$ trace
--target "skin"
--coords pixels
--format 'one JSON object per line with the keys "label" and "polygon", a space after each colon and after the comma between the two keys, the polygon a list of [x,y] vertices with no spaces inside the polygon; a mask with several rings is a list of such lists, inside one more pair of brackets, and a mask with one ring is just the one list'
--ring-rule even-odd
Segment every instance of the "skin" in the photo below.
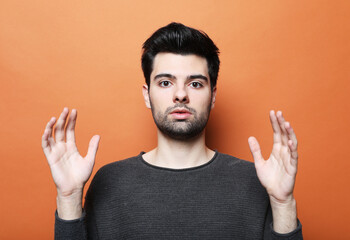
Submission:
{"label": "skin", "polygon": [[[193,55],[180,55],[168,53],[160,53],[155,57],[151,77],[150,87],[143,85],[143,93],[146,106],[152,109],[154,116],[166,115],[168,120],[173,122],[177,128],[183,128],[190,122],[195,120],[195,113],[185,117],[187,121],[179,121],[179,116],[171,114],[166,110],[170,107],[179,106],[185,106],[195,110],[197,116],[209,115],[208,111],[214,107],[216,94],[216,87],[211,91],[206,59]],[[57,188],[57,209],[59,217],[66,220],[80,218],[82,213],[82,197],[84,185],[91,175],[100,138],[98,135],[91,138],[87,154],[84,158],[78,152],[75,141],[74,131],[77,115],[77,111],[73,109],[68,119],[68,108],[64,108],[55,126],[56,119],[52,118],[47,125],[42,138],[42,147],[50,167],[53,178]],[[298,159],[296,136],[289,122],[285,121],[281,111],[270,111],[270,119],[273,130],[274,141],[272,151],[269,158],[265,160],[262,156],[258,141],[253,136],[248,139],[249,146],[253,156],[258,177],[261,183],[266,189],[269,196],[272,210],[274,231],[281,233],[287,233],[293,231],[297,226],[297,218],[296,203],[293,195]],[[157,133],[158,139],[157,147],[143,155],[144,160],[153,165],[175,169],[195,167],[206,163],[214,156],[214,152],[205,146],[205,129],[196,136],[186,139],[173,139],[158,129]]]}
{"label": "skin", "polygon": [[[88,151],[86,156],[82,157],[78,151],[75,140],[75,127],[77,116],[77,111],[73,108],[67,123],[67,117],[69,112],[68,108],[64,108],[59,118],[56,123],[56,118],[52,117],[45,129],[42,139],[42,148],[49,164],[52,176],[57,189],[57,209],[59,217],[63,219],[68,220],[79,218],[82,213],[82,201],[83,189],[85,184],[91,175],[100,138],[98,135],[93,136],[90,141]],[[53,128],[55,122],[56,126]]]}
{"label": "skin", "polygon": [[273,227],[276,232],[283,233],[287,233],[293,231],[297,226],[297,217],[296,202],[294,198],[293,191],[296,177],[298,160],[297,143],[297,138],[289,122],[286,122],[280,110],[276,113],[272,110],[270,113],[270,120],[273,131],[273,139],[274,139],[272,151],[269,158],[266,161],[262,156],[259,144],[255,137],[250,137],[248,141],[251,152],[253,156],[258,177],[261,183],[266,189],[269,196],[272,210],[273,220]]}
{"label": "skin", "polygon": [[[198,116],[204,114],[214,107],[216,94],[216,87],[211,92],[207,63],[205,59],[194,55],[186,55],[186,56],[168,53],[158,53],[154,60],[153,69],[151,76],[150,90],[146,84],[142,87],[146,106],[150,109],[152,101],[153,112],[157,115],[159,113],[164,114],[167,108],[175,106],[177,104],[183,104],[195,110]],[[197,166],[205,163],[213,157],[214,152],[205,146],[205,131],[203,131],[197,136],[189,139],[179,140],[171,138],[163,133],[158,129],[157,133],[158,139],[158,147],[143,155],[143,158],[151,164],[163,167],[172,168],[185,168]],[[206,81],[201,78],[193,78],[190,76],[202,76],[208,79]],[[176,123],[180,129],[185,124],[185,122]],[[172,75],[172,77],[164,77],[156,78],[164,74]],[[175,120],[173,116],[168,116],[171,121]],[[191,121],[195,118],[191,115],[188,120]]]}

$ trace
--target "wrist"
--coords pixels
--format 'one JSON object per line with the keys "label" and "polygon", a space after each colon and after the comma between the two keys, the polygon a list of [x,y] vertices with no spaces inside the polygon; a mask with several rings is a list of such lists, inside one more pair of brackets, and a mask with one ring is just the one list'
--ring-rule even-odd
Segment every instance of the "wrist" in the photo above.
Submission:
{"label": "wrist", "polygon": [[283,201],[278,200],[270,196],[270,202],[272,211],[273,221],[273,228],[275,232],[280,233],[287,233],[291,232],[297,228],[297,216],[296,201],[293,196]]}
{"label": "wrist", "polygon": [[57,197],[59,197],[63,199],[66,199],[75,198],[82,195],[83,193],[84,187],[78,187],[78,188],[71,190],[64,190],[57,188]]}
{"label": "wrist", "polygon": [[291,207],[296,204],[296,201],[293,195],[294,194],[291,194],[283,199],[279,199],[274,197],[275,196],[269,195],[270,203],[272,207],[281,208],[286,208]]}
{"label": "wrist", "polygon": [[57,211],[59,218],[66,220],[70,220],[80,218],[82,214],[82,203],[83,191],[77,191],[67,196],[63,195],[58,192],[56,200],[57,204]]}

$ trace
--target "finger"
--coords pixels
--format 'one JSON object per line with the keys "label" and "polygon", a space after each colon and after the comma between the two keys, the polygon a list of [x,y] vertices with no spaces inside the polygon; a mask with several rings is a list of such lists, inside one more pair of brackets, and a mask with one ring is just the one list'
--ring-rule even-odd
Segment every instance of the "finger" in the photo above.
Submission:
{"label": "finger", "polygon": [[273,131],[273,136],[274,144],[277,143],[281,143],[281,129],[280,129],[278,121],[274,111],[272,109],[270,112],[270,120]]}
{"label": "finger", "polygon": [[47,124],[45,128],[44,134],[43,135],[43,139],[45,135],[46,140],[47,139],[51,137],[52,137],[52,129],[56,121],[56,118],[54,117],[53,116]]}
{"label": "finger", "polygon": [[262,155],[261,152],[259,144],[255,137],[250,137],[248,138],[248,142],[250,149],[250,150],[253,156],[255,164],[258,165],[259,165],[263,164],[265,160],[264,160]]}
{"label": "finger", "polygon": [[288,144],[291,153],[291,157],[290,162],[294,167],[297,167],[298,159],[298,153],[297,148],[298,144],[296,136],[293,129],[288,121],[287,123],[286,121],[285,126],[288,133],[288,139],[289,137]]}
{"label": "finger", "polygon": [[75,142],[75,128],[77,116],[77,112],[76,109],[72,109],[70,116],[69,116],[67,125],[66,130],[66,138],[67,142],[70,141]]}
{"label": "finger", "polygon": [[291,156],[290,163],[295,167],[297,166],[298,160],[298,153],[296,147],[295,148],[294,144],[292,140],[289,140],[288,143],[289,147],[291,151]]}
{"label": "finger", "polygon": [[288,145],[288,134],[285,128],[285,120],[283,116],[282,111],[278,111],[276,115],[278,122],[281,134],[281,136],[282,144],[286,146]]}
{"label": "finger", "polygon": [[59,141],[64,141],[64,129],[65,125],[69,110],[65,107],[62,112],[58,120],[57,121],[54,131],[55,138],[56,142]]}
{"label": "finger", "polygon": [[52,141],[52,128],[56,121],[56,118],[54,117],[53,116],[47,124],[46,127],[42,136],[42,147],[45,154],[45,155],[49,153],[51,149],[51,146],[55,143],[53,142]]}
{"label": "finger", "polygon": [[290,156],[291,156],[290,160],[290,164],[295,167],[297,167],[298,156],[297,147],[297,139],[293,129],[290,124],[289,122],[285,122],[284,125],[285,128],[288,134],[288,145],[290,152]]}
{"label": "finger", "polygon": [[86,156],[85,157],[88,161],[92,161],[94,162],[98,148],[99,143],[100,139],[100,136],[98,135],[96,135],[92,137],[90,141],[88,151]]}
{"label": "finger", "polygon": [[298,143],[295,133],[289,122],[285,122],[285,128],[288,134],[288,138],[291,140],[292,140],[293,145],[295,148],[296,149],[297,149]]}

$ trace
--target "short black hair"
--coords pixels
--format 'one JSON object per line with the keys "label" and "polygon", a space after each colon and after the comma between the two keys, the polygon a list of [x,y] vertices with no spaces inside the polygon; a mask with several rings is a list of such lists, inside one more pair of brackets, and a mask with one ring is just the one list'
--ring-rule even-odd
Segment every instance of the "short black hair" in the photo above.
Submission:
{"label": "short black hair", "polygon": [[216,85],[220,65],[219,54],[219,50],[212,40],[208,36],[205,32],[192,28],[186,26],[180,23],[173,22],[159,29],[150,36],[143,44],[143,51],[141,60],[142,64],[142,68],[146,83],[150,87],[150,78],[153,68],[153,62],[155,57],[158,53],[165,52],[184,55],[193,54],[204,58],[207,60],[209,77],[210,77],[211,89],[213,89]]}

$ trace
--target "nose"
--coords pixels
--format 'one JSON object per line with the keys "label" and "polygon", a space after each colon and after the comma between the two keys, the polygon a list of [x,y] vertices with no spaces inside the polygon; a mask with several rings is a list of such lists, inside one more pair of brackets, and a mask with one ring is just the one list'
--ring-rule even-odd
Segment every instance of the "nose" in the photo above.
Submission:
{"label": "nose", "polygon": [[174,93],[173,100],[174,103],[188,103],[189,101],[189,99],[187,91],[185,86],[183,85],[179,86],[177,86]]}

